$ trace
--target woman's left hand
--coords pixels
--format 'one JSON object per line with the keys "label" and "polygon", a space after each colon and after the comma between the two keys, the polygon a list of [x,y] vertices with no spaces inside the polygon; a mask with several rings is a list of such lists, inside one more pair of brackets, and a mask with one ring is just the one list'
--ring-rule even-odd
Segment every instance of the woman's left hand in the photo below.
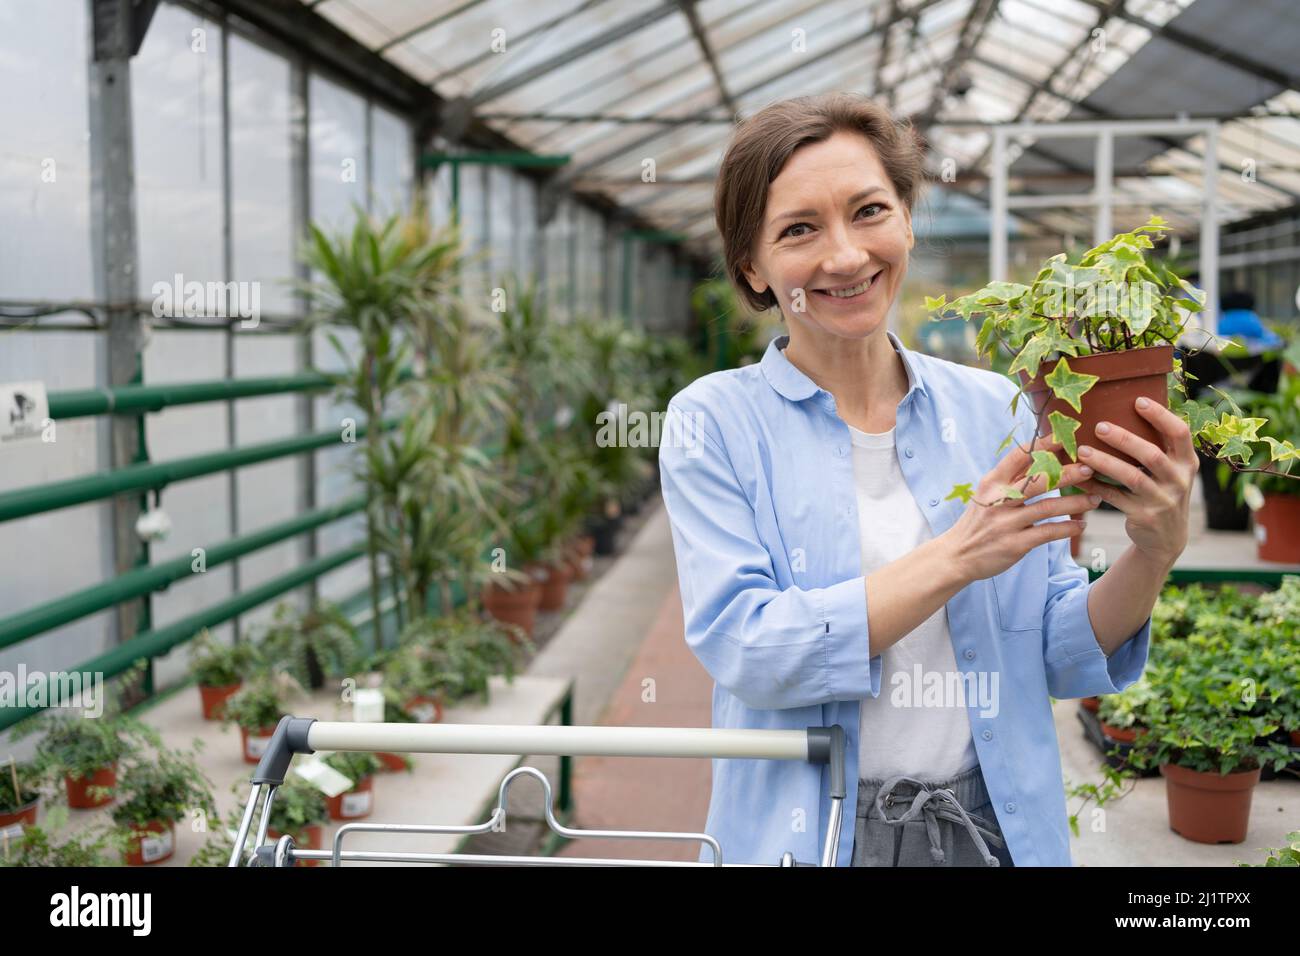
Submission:
{"label": "woman's left hand", "polygon": [[1098,472],[1123,483],[1128,490],[1104,483],[1095,478],[1079,483],[1078,487],[1099,496],[1126,515],[1125,530],[1138,552],[1158,566],[1169,568],[1186,547],[1188,536],[1190,496],[1200,467],[1188,425],[1169,409],[1142,397],[1136,400],[1137,412],[1151,423],[1164,440],[1164,449],[1113,423],[1100,423],[1097,428],[1098,438],[1143,464],[1145,470],[1125,462],[1103,449],[1079,446],[1079,460]]}

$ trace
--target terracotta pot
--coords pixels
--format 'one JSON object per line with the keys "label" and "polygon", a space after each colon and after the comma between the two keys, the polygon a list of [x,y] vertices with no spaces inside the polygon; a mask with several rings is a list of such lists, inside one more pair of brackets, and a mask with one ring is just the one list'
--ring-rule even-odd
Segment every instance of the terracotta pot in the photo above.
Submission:
{"label": "terracotta pot", "polygon": [[241,740],[241,752],[245,763],[257,765],[265,751],[276,728],[274,724],[251,732],[246,728],[240,726]]}
{"label": "terracotta pot", "polygon": [[123,859],[127,866],[144,866],[162,862],[172,857],[175,849],[174,821],[155,821],[143,825],[135,824],[129,825],[130,835]]}
{"label": "terracotta pot", "polygon": [[405,762],[400,754],[387,752],[376,752],[375,755],[384,766],[385,771],[390,772],[401,772],[407,770]]}
{"label": "terracotta pot", "polygon": [[519,626],[527,636],[531,637],[534,631],[537,612],[542,593],[542,584],[535,580],[512,591],[505,589],[494,582],[487,585],[482,593],[482,602],[485,610],[490,616],[499,621]]}
{"label": "terracotta pot", "polygon": [[1117,742],[1130,744],[1135,742],[1138,732],[1143,728],[1119,728],[1102,721],[1101,726],[1104,735]]}
{"label": "terracotta pot", "polygon": [[549,611],[555,611],[564,608],[570,574],[566,563],[561,563],[546,566],[547,577],[542,586],[539,609]]}
{"label": "terracotta pot", "polygon": [[1260,768],[1223,775],[1216,772],[1200,772],[1165,763],[1158,769],[1165,778],[1170,827],[1186,839],[1201,843],[1242,843],[1246,839],[1253,791],[1261,776]]}
{"label": "terracotta pot", "polygon": [[[1038,374],[1031,380],[1023,369],[1017,373],[1038,419],[1038,435],[1051,437],[1050,415],[1054,410],[1081,421],[1075,435],[1077,444],[1098,448],[1140,468],[1141,464],[1095,435],[1094,427],[1099,421],[1109,421],[1163,448],[1163,437],[1137,411],[1134,404],[1139,395],[1167,408],[1167,374],[1172,372],[1173,346],[1165,345],[1065,359],[1072,371],[1101,377],[1081,399],[1082,412],[1077,412],[1066,402],[1055,397],[1043,379],[1056,368],[1059,358],[1040,363]],[[1068,454],[1062,449],[1056,454],[1063,465],[1071,463]]]}
{"label": "terracotta pot", "polygon": [[40,800],[40,796],[12,812],[0,813],[0,832],[14,825],[32,826],[36,824]]}
{"label": "terracotta pot", "polygon": [[93,786],[102,787],[116,787],[116,763],[108,767],[97,770],[87,777],[74,778],[70,775],[65,776],[65,784],[69,807],[79,809],[91,809],[111,803],[114,798],[112,793],[96,799],[89,794],[89,788]]}
{"label": "terracotta pot", "polygon": [[237,682],[231,685],[219,686],[211,686],[199,685],[202,707],[203,719],[208,720],[216,720],[220,718],[225,701],[240,689],[243,683]]}
{"label": "terracotta pot", "polygon": [[1291,730],[1289,733],[1290,745],[1293,747],[1300,747],[1300,730]]}
{"label": "terracotta pot", "polygon": [[1095,696],[1087,697],[1081,699],[1081,704],[1084,709],[1094,714],[1098,712],[1100,704],[1100,697]]}
{"label": "terracotta pot", "polygon": [[1258,559],[1265,561],[1300,564],[1300,496],[1276,493],[1264,494],[1264,505],[1254,513],[1255,532]]}
{"label": "terracotta pot", "polygon": [[[321,824],[309,824],[300,833],[293,834],[296,849],[309,849],[314,850],[323,849],[323,828]],[[323,861],[313,860],[299,860],[294,862],[294,866],[314,867],[323,865]],[[282,834],[274,829],[268,827],[267,835],[270,840],[275,841],[279,839]]]}
{"label": "terracotta pot", "polygon": [[355,784],[352,789],[334,797],[327,798],[330,820],[341,821],[360,819],[369,816],[373,809],[373,776],[366,776]]}
{"label": "terracotta pot", "polygon": [[444,706],[441,698],[433,695],[420,695],[411,698],[404,703],[403,709],[420,723],[430,723],[441,722],[443,718]]}

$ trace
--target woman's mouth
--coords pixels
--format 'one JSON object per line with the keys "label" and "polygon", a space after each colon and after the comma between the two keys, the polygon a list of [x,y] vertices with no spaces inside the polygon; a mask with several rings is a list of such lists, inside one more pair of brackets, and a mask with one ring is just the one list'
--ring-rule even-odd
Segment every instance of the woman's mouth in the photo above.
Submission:
{"label": "woman's mouth", "polygon": [[813,290],[824,298],[841,302],[853,303],[863,300],[874,290],[883,271],[883,269],[857,284]]}

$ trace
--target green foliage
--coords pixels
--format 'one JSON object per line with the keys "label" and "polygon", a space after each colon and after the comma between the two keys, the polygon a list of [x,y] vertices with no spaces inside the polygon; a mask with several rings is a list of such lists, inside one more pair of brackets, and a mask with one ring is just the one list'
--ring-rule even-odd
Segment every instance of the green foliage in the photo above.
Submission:
{"label": "green foliage", "polygon": [[8,762],[0,765],[0,814],[14,813],[31,803],[39,797],[43,781],[37,767],[29,762],[19,763],[11,757]]}
{"label": "green foliage", "polygon": [[[1143,225],[1115,236],[1082,254],[1077,263],[1070,263],[1065,252],[1047,258],[1030,285],[994,280],[978,291],[947,301],[946,296],[926,297],[926,307],[937,321],[957,316],[964,320],[982,320],[976,339],[977,354],[995,359],[1005,350],[1014,355],[1006,374],[1021,377],[1021,387],[1037,375],[1043,363],[1056,363],[1044,380],[1054,396],[1081,413],[1083,399],[1099,377],[1071,371],[1068,358],[1178,343],[1191,314],[1204,309],[1204,293],[1179,275],[1172,265],[1147,253],[1155,247],[1151,237],[1164,235],[1167,223],[1157,215]],[[1170,386],[1185,399],[1170,407],[1190,425],[1195,445],[1205,454],[1229,463],[1250,461],[1253,455],[1265,455],[1264,461],[1295,460],[1295,446],[1270,442],[1254,433],[1264,423],[1226,412],[1216,417],[1208,407],[1186,397],[1185,374],[1177,361]],[[1059,441],[1068,428],[1054,419],[1052,433]],[[1073,430],[1066,450],[1074,458]],[[1060,476],[1049,477],[1048,490],[1055,488]],[[1014,414],[1020,392],[1011,405]]]}
{"label": "green foliage", "polygon": [[276,790],[268,826],[282,834],[292,835],[298,843],[304,830],[309,826],[327,823],[329,818],[327,801],[324,795],[317,787],[291,775],[286,777],[285,783]]}
{"label": "green foliage", "polygon": [[323,686],[326,678],[342,678],[352,674],[359,661],[360,649],[355,630],[347,616],[336,606],[325,602],[305,611],[288,602],[281,602],[274,610],[272,620],[265,630],[260,645],[261,655],[272,670],[288,673],[302,686],[317,689]]}
{"label": "green foliage", "polygon": [[215,639],[205,627],[189,644],[191,655],[188,670],[199,686],[226,687],[243,681],[263,666],[256,644],[248,641],[241,641],[228,644]]}
{"label": "green foliage", "polygon": [[384,669],[385,685],[396,690],[404,701],[414,696],[440,696],[447,704],[473,695],[487,702],[489,677],[500,675],[512,681],[526,653],[534,648],[533,642],[516,630],[516,641],[509,638],[510,626],[493,620],[484,620],[463,608],[452,614],[438,618],[423,618],[411,623],[401,635],[399,649],[389,657]]}
{"label": "green foliage", "polygon": [[25,827],[21,837],[15,840],[6,840],[0,846],[0,866],[24,868],[37,867],[81,867],[109,865],[108,852],[120,852],[121,839],[119,834],[101,823],[93,823],[66,834],[62,832],[67,825],[69,812],[66,807],[56,806],[49,808],[41,825]]}
{"label": "green foliage", "polygon": [[[137,753],[125,766],[119,780],[117,801],[112,810],[111,817],[119,826],[142,825],[155,821],[174,822],[184,819],[196,810],[200,810],[210,819],[217,815],[212,794],[212,783],[199,768],[190,754],[166,748],[158,748],[154,753]],[[202,743],[195,739],[195,749],[201,749]]]}
{"label": "green foliage", "polygon": [[222,725],[233,723],[251,732],[274,727],[287,712],[283,692],[273,677],[265,675],[249,681],[224,704]]}
{"label": "green foliage", "polygon": [[33,761],[35,771],[42,779],[57,782],[66,775],[78,779],[88,777],[96,771],[125,760],[146,745],[157,745],[161,742],[156,731],[133,717],[120,715],[88,718],[78,713],[47,711],[41,718],[26,722],[14,731],[15,738],[44,730],[45,735],[38,745]]}
{"label": "green foliage", "polygon": [[1269,854],[1264,863],[1256,864],[1251,864],[1247,862],[1238,862],[1237,866],[1246,867],[1254,866],[1271,867],[1293,867],[1300,866],[1300,829],[1286,834],[1287,845],[1280,848],[1271,848],[1267,850]]}
{"label": "green foliage", "polygon": [[355,785],[360,783],[366,778],[380,771],[383,765],[373,753],[365,752],[349,752],[332,752],[324,758],[324,763],[348,777]]}

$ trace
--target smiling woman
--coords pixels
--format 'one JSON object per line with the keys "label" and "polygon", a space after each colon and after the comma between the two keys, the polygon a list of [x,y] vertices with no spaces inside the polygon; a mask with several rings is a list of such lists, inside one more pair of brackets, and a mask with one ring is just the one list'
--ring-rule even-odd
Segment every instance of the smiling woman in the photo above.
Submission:
{"label": "smiling woman", "polygon": [[[1070,558],[1068,545],[1100,498],[1047,491],[1043,476],[1027,477],[1030,454],[1018,446],[1003,455],[1006,409],[1016,386],[1003,375],[910,351],[886,326],[913,248],[912,212],[922,184],[924,149],[910,127],[862,96],[833,94],[776,102],[738,126],[720,167],[714,206],[728,277],[751,306],[779,309],[790,331],[771,340],[760,363],[705,375],[670,399],[659,455],[662,489],[676,552],[687,642],[714,678],[713,726],[792,729],[840,724],[847,741],[845,813],[854,823],[834,850],[838,865],[1069,865],[1071,853],[1051,700],[1114,693],[1137,680],[1146,662],[1152,608],[1170,556],[1131,548],[1096,583]],[[829,780],[813,768],[773,767],[766,761],[716,760],[707,827],[731,862],[774,862],[789,849],[800,862],[824,858],[817,838],[833,806]],[[990,508],[983,493],[966,504],[949,494],[952,476],[976,468],[982,493],[1015,483],[1023,496]],[[1186,521],[1173,486],[1164,490],[1160,522]],[[1075,462],[1062,469],[1060,488],[1088,480],[1094,469]],[[690,423],[700,439],[690,456],[672,435]],[[1023,402],[1019,422],[1033,447],[1034,420]],[[961,694],[915,693],[931,686],[961,689]]]}

